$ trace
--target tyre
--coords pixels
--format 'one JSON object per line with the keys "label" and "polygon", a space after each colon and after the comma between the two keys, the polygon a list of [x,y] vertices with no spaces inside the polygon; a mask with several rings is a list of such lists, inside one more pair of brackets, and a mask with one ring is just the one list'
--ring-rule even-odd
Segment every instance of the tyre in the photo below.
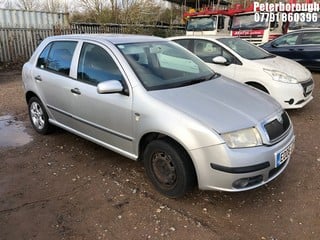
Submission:
{"label": "tyre", "polygon": [[157,190],[168,197],[172,198],[176,198],[181,197],[188,191],[192,189],[195,185],[196,181],[196,176],[193,164],[190,158],[184,149],[179,145],[172,140],[168,139],[158,139],[149,143],[145,149],[143,158],[145,170],[147,175]]}
{"label": "tyre", "polygon": [[41,101],[36,97],[31,97],[28,103],[28,108],[30,120],[33,127],[38,133],[43,134],[48,134],[52,129],[52,125],[50,125],[48,116],[46,111]]}

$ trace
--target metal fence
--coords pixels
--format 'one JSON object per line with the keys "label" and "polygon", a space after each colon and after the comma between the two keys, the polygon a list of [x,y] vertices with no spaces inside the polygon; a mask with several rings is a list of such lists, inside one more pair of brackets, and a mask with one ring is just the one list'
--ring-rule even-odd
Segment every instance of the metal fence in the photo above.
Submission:
{"label": "metal fence", "polygon": [[30,57],[32,53],[35,49],[39,42],[45,37],[53,35],[53,29],[27,29],[7,28],[4,29],[0,29],[0,63],[20,63],[24,61]]}
{"label": "metal fence", "polygon": [[31,55],[41,40],[49,36],[69,34],[92,33],[122,33],[141,34],[165,37],[185,34],[184,28],[179,26],[175,27],[163,26],[141,25],[111,24],[106,24],[102,25],[98,24],[78,23],[75,23],[66,28],[55,27],[51,29],[18,28],[0,28],[0,64],[5,65],[9,63],[13,64],[25,62]]}
{"label": "metal fence", "polygon": [[51,28],[58,25],[66,28],[69,24],[69,13],[55,12],[31,11],[27,10],[5,9],[0,9],[0,28],[27,28],[46,29]]}

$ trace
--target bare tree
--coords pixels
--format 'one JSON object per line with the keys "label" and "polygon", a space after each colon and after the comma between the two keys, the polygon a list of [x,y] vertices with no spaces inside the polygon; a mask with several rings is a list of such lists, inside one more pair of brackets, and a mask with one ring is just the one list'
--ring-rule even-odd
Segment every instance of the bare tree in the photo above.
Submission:
{"label": "bare tree", "polygon": [[121,5],[123,12],[124,23],[127,23],[131,22],[130,19],[132,14],[138,14],[133,10],[138,10],[140,9],[139,4],[137,4],[139,0],[121,0]]}
{"label": "bare tree", "polygon": [[161,9],[160,5],[153,0],[122,0],[123,7],[123,11],[124,19],[126,23],[139,23],[152,24],[156,23],[159,19],[160,13],[161,13]]}
{"label": "bare tree", "polygon": [[41,10],[52,12],[61,12],[65,11],[65,6],[66,2],[61,0],[42,0],[42,8]]}
{"label": "bare tree", "polygon": [[111,6],[111,16],[112,14],[111,18],[115,20],[115,22],[119,22],[117,21],[118,19],[118,13],[117,15],[119,7],[118,5],[118,1],[116,0],[110,0]]}
{"label": "bare tree", "polygon": [[16,5],[19,9],[26,10],[39,10],[39,3],[38,1],[30,0],[17,0]]}
{"label": "bare tree", "polygon": [[0,0],[0,6],[4,8],[10,9],[14,8],[14,3],[12,1],[8,0]]}
{"label": "bare tree", "polygon": [[85,9],[90,11],[92,10],[96,11],[97,14],[101,13],[103,10],[107,5],[106,1],[102,0],[79,0],[81,6],[85,8]]}
{"label": "bare tree", "polygon": [[108,0],[110,1],[102,0],[79,0],[82,7],[82,11],[74,12],[72,15],[72,19],[75,21],[95,22],[104,23],[108,22],[117,23],[125,23],[129,24],[133,23],[137,24],[138,23],[154,24],[160,19],[161,9],[160,4],[155,0]]}
{"label": "bare tree", "polygon": [[0,0],[0,7],[3,7],[9,9],[14,9],[31,10],[35,10],[51,12],[58,12],[62,11],[63,12],[67,12],[69,9],[69,4],[70,2],[66,0],[37,0],[39,1],[33,0]]}

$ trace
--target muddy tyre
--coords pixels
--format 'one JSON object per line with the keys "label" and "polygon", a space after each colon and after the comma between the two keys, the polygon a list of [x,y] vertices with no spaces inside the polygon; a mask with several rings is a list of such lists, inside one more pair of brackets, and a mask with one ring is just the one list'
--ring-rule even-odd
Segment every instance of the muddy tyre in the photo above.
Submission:
{"label": "muddy tyre", "polygon": [[38,133],[43,134],[47,134],[51,132],[52,130],[52,126],[49,122],[49,120],[48,115],[41,101],[36,97],[31,97],[28,103],[28,108],[30,120],[33,127]]}
{"label": "muddy tyre", "polygon": [[144,152],[144,157],[143,159],[146,173],[157,190],[168,197],[172,198],[176,198],[181,197],[195,186],[196,180],[196,176],[193,164],[190,158],[184,149],[179,145],[173,141],[169,139],[157,139],[148,144]]}

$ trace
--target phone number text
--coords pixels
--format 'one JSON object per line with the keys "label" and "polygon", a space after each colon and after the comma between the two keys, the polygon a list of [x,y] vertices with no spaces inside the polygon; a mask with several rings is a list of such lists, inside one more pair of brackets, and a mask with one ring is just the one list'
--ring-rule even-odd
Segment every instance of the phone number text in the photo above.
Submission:
{"label": "phone number text", "polygon": [[317,12],[288,12],[290,13],[284,12],[277,12],[279,13],[271,12],[255,12],[254,17],[255,22],[275,22],[273,21],[282,22],[317,22],[318,20],[318,16]]}

